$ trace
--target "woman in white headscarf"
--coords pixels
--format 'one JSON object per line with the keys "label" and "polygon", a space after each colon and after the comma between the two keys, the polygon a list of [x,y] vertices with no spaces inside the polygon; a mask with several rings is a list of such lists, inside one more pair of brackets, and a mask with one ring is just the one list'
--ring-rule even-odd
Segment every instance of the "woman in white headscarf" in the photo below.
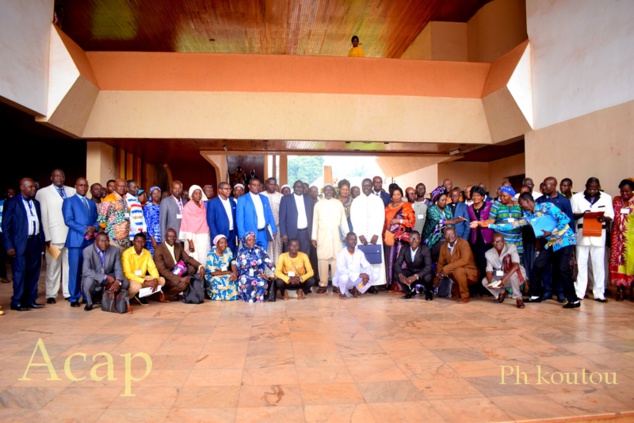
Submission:
{"label": "woman in white headscarf", "polygon": [[192,185],[189,189],[188,193],[191,201],[188,201],[183,208],[183,213],[181,223],[179,238],[183,241],[184,247],[190,256],[191,256],[200,263],[205,263],[207,258],[207,254],[211,248],[210,241],[210,232],[206,218],[206,210],[205,203],[207,199],[200,186],[196,185]]}
{"label": "woman in white headscarf", "polygon": [[205,288],[207,296],[212,300],[219,301],[231,301],[239,299],[237,279],[238,278],[237,267],[231,251],[228,247],[227,240],[223,234],[219,234],[214,238],[213,247],[208,253],[205,268]]}

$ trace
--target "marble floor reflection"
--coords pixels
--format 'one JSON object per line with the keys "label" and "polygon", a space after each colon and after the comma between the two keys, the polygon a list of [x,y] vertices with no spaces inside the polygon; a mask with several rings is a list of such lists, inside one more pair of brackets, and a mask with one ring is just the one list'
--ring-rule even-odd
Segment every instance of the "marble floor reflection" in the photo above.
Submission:
{"label": "marble floor reflection", "polygon": [[200,305],[150,303],[149,307],[134,306],[134,313],[121,315],[72,307],[63,299],[42,309],[23,312],[9,311],[10,284],[1,284],[0,303],[7,314],[0,318],[0,421],[7,422],[310,422],[450,422],[561,421],[634,421],[634,303],[610,301],[605,305],[586,298],[580,309],[565,310],[555,301],[528,305],[520,311],[510,299],[503,304],[492,303],[490,297],[477,298],[465,305],[444,299],[406,299],[386,291],[356,299],[341,300],[329,293],[262,304],[208,301]]}

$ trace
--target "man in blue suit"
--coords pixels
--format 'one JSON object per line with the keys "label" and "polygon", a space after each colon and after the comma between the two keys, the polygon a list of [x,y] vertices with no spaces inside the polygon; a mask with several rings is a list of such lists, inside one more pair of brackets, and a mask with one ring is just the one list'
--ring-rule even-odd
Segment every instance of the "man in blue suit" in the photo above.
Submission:
{"label": "man in blue suit", "polygon": [[35,198],[36,189],[33,179],[24,178],[20,180],[20,195],[7,199],[4,205],[2,225],[2,232],[8,255],[11,261],[13,273],[13,295],[11,299],[11,310],[26,311],[32,308],[41,308],[45,306],[36,302],[38,294],[38,282],[40,274],[42,253],[44,252],[45,242],[41,216],[40,204]]}
{"label": "man in blue suit", "polygon": [[85,295],[81,289],[81,280],[83,256],[83,249],[94,243],[94,235],[98,228],[96,204],[85,197],[89,187],[88,181],[84,178],[78,178],[75,185],[76,194],[64,200],[62,207],[62,212],[65,224],[69,229],[66,240],[65,245],[69,252],[69,291],[70,295],[69,299],[71,307],[79,307],[79,300],[82,295],[86,301]]}
{"label": "man in blue suit", "polygon": [[310,251],[312,244],[311,240],[313,217],[313,211],[314,201],[308,192],[304,193],[304,187],[302,181],[296,181],[293,186],[294,191],[292,195],[282,197],[280,205],[279,231],[282,238],[284,252],[288,251],[288,241],[291,239],[298,239],[300,245],[299,250],[305,254],[310,255]]}
{"label": "man in blue suit", "polygon": [[238,230],[238,235],[241,240],[247,231],[256,233],[256,243],[266,250],[268,246],[267,226],[270,226],[274,239],[277,235],[277,229],[270,204],[267,197],[259,193],[260,191],[261,182],[256,178],[252,178],[248,183],[249,193],[245,194],[238,198],[236,213],[236,217]]}
{"label": "man in blue suit", "polygon": [[468,207],[464,202],[460,202],[460,198],[462,193],[460,189],[456,187],[451,190],[449,194],[452,203],[449,206],[452,212],[453,219],[460,217],[464,217],[464,220],[454,225],[457,236],[468,241],[470,240],[470,219],[467,208]]}
{"label": "man in blue suit", "polygon": [[372,180],[372,194],[380,197],[383,202],[386,208],[391,202],[391,198],[390,194],[384,191],[382,187],[384,182],[380,176],[375,176]]}
{"label": "man in blue suit", "polygon": [[229,196],[231,192],[231,186],[225,182],[221,182],[218,186],[218,196],[208,201],[207,206],[207,221],[210,231],[210,240],[213,240],[217,235],[221,234],[226,237],[229,248],[235,257],[237,245],[236,238],[237,234],[236,211],[236,201]]}

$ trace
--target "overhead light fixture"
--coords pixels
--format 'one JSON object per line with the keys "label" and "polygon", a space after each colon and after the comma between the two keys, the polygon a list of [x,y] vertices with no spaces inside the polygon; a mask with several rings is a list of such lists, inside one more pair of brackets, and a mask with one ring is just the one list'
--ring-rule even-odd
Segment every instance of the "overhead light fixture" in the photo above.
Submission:
{"label": "overhead light fixture", "polygon": [[460,149],[456,149],[449,152],[450,157],[451,156],[452,156],[456,155],[460,153]]}

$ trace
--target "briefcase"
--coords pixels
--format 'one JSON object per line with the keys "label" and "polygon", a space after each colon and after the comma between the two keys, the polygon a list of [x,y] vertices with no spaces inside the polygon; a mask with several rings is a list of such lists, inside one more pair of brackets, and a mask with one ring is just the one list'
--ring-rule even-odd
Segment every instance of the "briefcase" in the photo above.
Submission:
{"label": "briefcase", "polygon": [[382,254],[382,245],[378,244],[369,244],[365,245],[358,245],[358,249],[363,252],[367,261],[371,264],[380,264],[382,261],[383,252]]}

